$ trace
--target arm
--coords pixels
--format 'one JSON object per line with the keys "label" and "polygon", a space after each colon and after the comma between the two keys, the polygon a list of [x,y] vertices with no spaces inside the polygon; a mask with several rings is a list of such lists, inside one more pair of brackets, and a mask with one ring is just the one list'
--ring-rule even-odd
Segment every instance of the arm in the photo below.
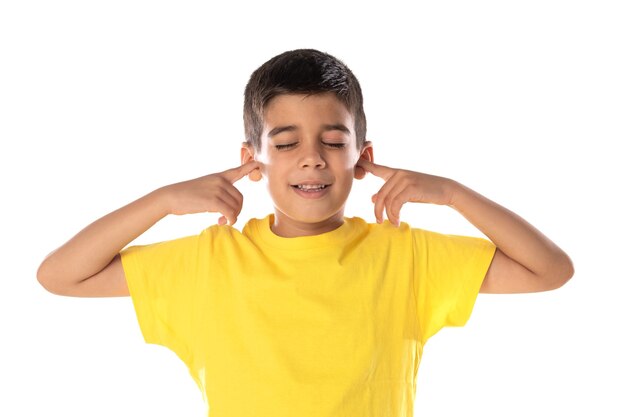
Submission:
{"label": "arm", "polygon": [[119,253],[123,248],[168,214],[178,215],[205,212],[219,212],[224,215],[219,219],[219,224],[234,224],[243,204],[243,196],[232,184],[258,167],[257,161],[251,161],[239,167],[191,180],[162,187],[117,210],[112,212],[92,223],[63,245],[48,255],[37,270],[37,278],[44,288],[55,294],[77,296],[129,296],[128,289]]}
{"label": "arm", "polygon": [[546,291],[558,288],[567,282],[574,274],[573,263],[566,253],[538,230],[519,216],[458,182],[446,180],[450,188],[451,202],[450,206],[456,210],[489,238],[497,247],[496,253],[481,287],[482,293],[516,293]]}
{"label": "arm", "polygon": [[397,169],[375,164],[370,161],[361,159],[358,164],[366,171],[384,179],[385,183],[374,197],[376,219],[382,222],[382,213],[386,208],[387,216],[392,223],[399,224],[399,212],[404,202],[419,202],[446,205],[455,209],[483,233],[496,245],[497,249],[480,291],[486,293],[516,293],[546,291],[560,287],[573,276],[574,270],[572,262],[566,253],[539,231],[516,214],[457,182],[446,178],[405,170]]}
{"label": "arm", "polygon": [[[82,283],[107,268],[106,274],[109,287],[109,295],[129,295],[118,254],[123,248],[167,215],[165,196],[165,189],[158,189],[119,209],[112,212],[90,224],[67,242],[51,253],[44,259],[37,272],[37,279],[47,290],[55,294],[70,295],[78,295],[76,289]],[[102,281],[102,274],[98,280]]]}

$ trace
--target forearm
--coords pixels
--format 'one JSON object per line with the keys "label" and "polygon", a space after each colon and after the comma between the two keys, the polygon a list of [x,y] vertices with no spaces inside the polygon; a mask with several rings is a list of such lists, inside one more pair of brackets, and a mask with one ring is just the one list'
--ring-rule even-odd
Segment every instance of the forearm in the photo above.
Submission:
{"label": "forearm", "polygon": [[165,189],[160,188],[106,215],[87,226],[67,242],[51,253],[44,259],[37,272],[39,282],[53,282],[57,285],[75,284],[99,272],[108,265],[111,261],[124,247],[143,233],[168,214]]}
{"label": "forearm", "polygon": [[565,252],[533,226],[516,214],[463,185],[451,180],[451,206],[482,232],[507,256],[537,275],[549,277],[555,274],[560,274],[573,268],[571,261]]}

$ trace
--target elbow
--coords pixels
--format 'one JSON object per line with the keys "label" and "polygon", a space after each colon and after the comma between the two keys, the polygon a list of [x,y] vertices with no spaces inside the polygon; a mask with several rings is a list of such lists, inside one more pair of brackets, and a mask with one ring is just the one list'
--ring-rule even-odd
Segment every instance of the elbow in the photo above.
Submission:
{"label": "elbow", "polygon": [[46,278],[46,276],[43,267],[44,264],[42,263],[37,270],[36,274],[36,278],[38,282],[43,288],[49,292],[54,294],[54,292],[51,288],[50,284],[50,280]]}
{"label": "elbow", "polygon": [[574,276],[575,272],[574,264],[567,254],[563,254],[562,260],[555,264],[555,268],[551,275],[551,277],[548,281],[550,282],[548,290],[552,290],[560,288],[563,286]]}
{"label": "elbow", "polygon": [[46,270],[46,263],[44,260],[37,270],[36,274],[36,278],[39,284],[47,291],[52,294],[57,295],[62,295],[62,293],[58,287],[58,285],[55,285],[55,280],[50,277]]}
{"label": "elbow", "polygon": [[575,274],[575,270],[573,262],[570,257],[566,254],[564,252],[564,263],[562,275],[562,282],[561,286],[568,282],[574,275]]}

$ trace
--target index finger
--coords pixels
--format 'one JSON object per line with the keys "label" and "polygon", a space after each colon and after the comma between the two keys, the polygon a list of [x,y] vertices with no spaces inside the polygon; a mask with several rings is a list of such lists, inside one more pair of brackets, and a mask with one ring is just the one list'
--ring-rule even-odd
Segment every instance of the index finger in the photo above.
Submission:
{"label": "index finger", "polygon": [[378,177],[382,178],[386,180],[393,175],[395,169],[385,166],[376,164],[370,161],[360,158],[356,165],[362,167],[365,171],[369,172]]}
{"label": "index finger", "polygon": [[255,169],[260,168],[260,163],[255,160],[251,160],[246,163],[238,167],[226,170],[222,172],[223,176],[230,182],[233,183],[237,181],[247,175]]}

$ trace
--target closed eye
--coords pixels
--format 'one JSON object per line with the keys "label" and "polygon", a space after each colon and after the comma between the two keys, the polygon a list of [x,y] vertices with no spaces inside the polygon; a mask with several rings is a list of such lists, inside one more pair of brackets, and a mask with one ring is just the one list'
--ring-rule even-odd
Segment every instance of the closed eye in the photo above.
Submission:
{"label": "closed eye", "polygon": [[324,144],[334,148],[343,148],[345,147],[345,143],[324,143]]}
{"label": "closed eye", "polygon": [[[344,143],[329,143],[321,142],[324,144],[330,147],[339,149],[344,148],[346,144]],[[290,143],[292,144],[274,145],[277,150],[287,149],[292,147],[296,145],[298,143]]]}
{"label": "closed eye", "polygon": [[285,149],[291,147],[295,145],[295,143],[290,143],[292,144],[279,145],[275,145],[275,148],[278,150]]}

